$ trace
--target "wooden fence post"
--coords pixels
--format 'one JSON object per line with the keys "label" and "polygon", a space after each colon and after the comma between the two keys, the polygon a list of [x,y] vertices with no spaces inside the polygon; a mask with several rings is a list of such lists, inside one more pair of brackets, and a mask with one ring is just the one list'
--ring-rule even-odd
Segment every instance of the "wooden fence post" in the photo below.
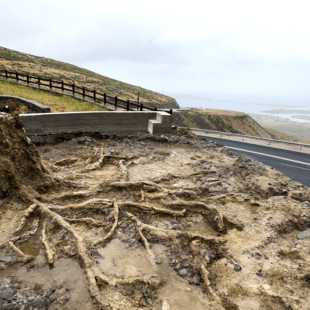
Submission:
{"label": "wooden fence post", "polygon": [[83,92],[83,100],[85,100],[85,88],[84,86],[82,90]]}
{"label": "wooden fence post", "polygon": [[62,92],[64,92],[64,83],[65,82],[61,81],[62,87],[61,85],[62,89]]}
{"label": "wooden fence post", "polygon": [[75,85],[73,82],[72,87],[73,98],[74,96],[75,98]]}
{"label": "wooden fence post", "polygon": [[93,95],[93,100],[96,101],[96,90],[94,88]]}
{"label": "wooden fence post", "polygon": [[6,69],[5,70],[5,77],[7,81],[8,79],[8,73]]}
{"label": "wooden fence post", "polygon": [[106,102],[107,104],[106,99],[106,93],[104,93],[104,105],[106,108]]}
{"label": "wooden fence post", "polygon": [[29,74],[27,74],[27,86],[29,86]]}
{"label": "wooden fence post", "polygon": [[129,111],[129,100],[127,100],[127,111]]}
{"label": "wooden fence post", "polygon": [[117,109],[117,96],[115,96],[115,112]]}
{"label": "wooden fence post", "polygon": [[38,87],[40,90],[40,77],[38,75]]}
{"label": "wooden fence post", "polygon": [[16,83],[18,83],[18,72],[16,70]]}
{"label": "wooden fence post", "polygon": [[52,91],[52,80],[50,78],[49,81],[50,91]]}

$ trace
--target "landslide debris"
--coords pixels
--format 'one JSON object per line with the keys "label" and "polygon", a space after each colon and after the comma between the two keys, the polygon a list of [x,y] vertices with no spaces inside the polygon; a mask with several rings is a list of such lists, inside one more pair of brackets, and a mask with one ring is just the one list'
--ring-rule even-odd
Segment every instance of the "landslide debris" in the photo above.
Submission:
{"label": "landslide debris", "polygon": [[165,136],[142,134],[127,136],[105,136],[101,138],[81,137],[59,137],[63,142],[35,147],[26,136],[18,117],[0,115],[1,162],[0,167],[1,199],[0,206],[0,308],[7,309],[166,309],[308,309],[310,266],[308,257],[310,241],[309,224],[310,190],[273,169],[245,156],[237,157],[221,145],[197,137],[185,131]]}

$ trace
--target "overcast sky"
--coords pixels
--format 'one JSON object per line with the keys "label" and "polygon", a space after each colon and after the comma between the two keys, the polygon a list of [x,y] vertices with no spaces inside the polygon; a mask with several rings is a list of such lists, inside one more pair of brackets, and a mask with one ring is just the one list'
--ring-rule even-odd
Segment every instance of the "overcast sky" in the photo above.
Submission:
{"label": "overcast sky", "polygon": [[91,70],[103,75],[152,90],[168,94],[179,93],[195,95],[213,93],[226,94],[275,95],[310,96],[310,32],[309,1],[297,0],[248,0],[244,1],[236,0],[172,1],[166,0],[144,1],[64,0],[9,0],[0,0],[1,13],[0,26],[0,46],[77,65]]}

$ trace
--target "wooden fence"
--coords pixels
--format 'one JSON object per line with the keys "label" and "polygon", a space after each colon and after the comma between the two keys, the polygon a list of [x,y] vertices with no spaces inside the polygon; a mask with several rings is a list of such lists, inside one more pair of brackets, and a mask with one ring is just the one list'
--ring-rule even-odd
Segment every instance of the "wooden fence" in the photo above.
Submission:
{"label": "wooden fence", "polygon": [[94,89],[92,90],[85,87],[80,87],[74,84],[69,84],[62,81],[57,81],[50,79],[46,79],[39,76],[32,76],[28,74],[19,73],[16,71],[0,70],[0,77],[4,77],[8,82],[10,78],[18,83],[31,87],[31,83],[32,84],[38,85],[38,89],[45,90],[49,89],[51,91],[56,90],[60,90],[64,95],[69,94],[76,98],[81,99],[86,101],[88,98],[92,100],[96,103],[103,103],[103,107],[113,106],[115,110],[121,108],[127,111],[141,111],[145,110],[156,111],[165,111],[172,114],[172,108],[168,111],[150,107],[143,105],[143,103],[134,103],[127,100],[123,100],[116,97],[118,96],[113,97],[108,95],[105,93],[98,92]]}

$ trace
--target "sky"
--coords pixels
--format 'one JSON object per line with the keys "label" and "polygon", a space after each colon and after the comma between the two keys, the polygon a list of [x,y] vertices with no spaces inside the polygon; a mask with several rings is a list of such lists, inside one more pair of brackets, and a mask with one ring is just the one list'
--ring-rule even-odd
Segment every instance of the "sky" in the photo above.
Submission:
{"label": "sky", "polygon": [[0,46],[34,55],[46,57],[76,65],[115,79],[165,94],[182,94],[195,95],[208,94],[268,96],[296,96],[310,98],[310,32],[309,1],[297,0],[251,0],[173,1],[165,0],[147,1],[57,0],[9,0],[0,0],[1,13],[0,26]]}

